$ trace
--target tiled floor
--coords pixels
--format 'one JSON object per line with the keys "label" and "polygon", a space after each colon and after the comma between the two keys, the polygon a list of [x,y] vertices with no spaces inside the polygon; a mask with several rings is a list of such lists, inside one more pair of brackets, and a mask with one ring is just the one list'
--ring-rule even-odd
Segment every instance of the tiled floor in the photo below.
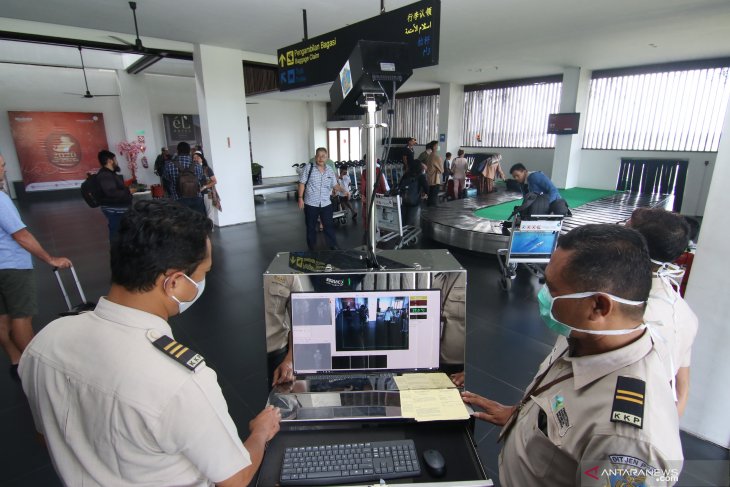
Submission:
{"label": "tiled floor", "polygon": [[[266,201],[256,200],[257,222],[219,229],[214,232],[213,270],[208,274],[205,294],[189,311],[171,321],[177,338],[201,353],[217,372],[233,418],[243,434],[248,422],[265,403],[267,394],[261,275],[277,251],[300,250],[305,247],[303,218],[294,201],[279,195],[269,195]],[[495,258],[453,249],[454,255],[468,270],[467,377],[469,389],[504,403],[517,402],[542,359],[550,349],[555,337],[539,320],[535,295],[538,283],[521,274],[509,294],[503,293],[497,285],[498,270]],[[59,200],[25,205],[20,208],[24,222],[50,253],[67,256],[73,260],[89,299],[96,300],[107,291],[109,279],[107,234],[104,218],[98,210],[88,209],[80,199],[66,197]],[[50,487],[60,485],[44,449],[35,441],[32,420],[21,389],[3,372],[0,376],[0,437],[4,440],[0,455],[0,485]],[[42,309],[34,321],[37,330],[54,318],[65,306],[49,267],[36,262],[36,276]],[[481,422],[477,427],[476,438],[483,463],[497,484],[498,428]],[[728,451],[683,433],[684,452],[687,459],[729,460]],[[681,485],[727,485],[728,479],[712,468],[697,468],[683,474]],[[354,247],[361,243],[362,227],[349,223],[336,229],[340,247]],[[423,247],[438,247],[434,242],[422,242]]]}

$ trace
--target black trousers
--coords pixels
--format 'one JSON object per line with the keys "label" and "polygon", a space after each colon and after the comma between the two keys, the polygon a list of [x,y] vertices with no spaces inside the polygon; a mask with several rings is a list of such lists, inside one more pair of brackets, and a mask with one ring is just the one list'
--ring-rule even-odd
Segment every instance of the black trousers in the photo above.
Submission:
{"label": "black trousers", "polygon": [[309,250],[315,250],[317,242],[317,226],[318,216],[322,224],[326,240],[329,248],[333,248],[337,246],[336,238],[334,229],[333,214],[333,208],[332,204],[320,207],[311,206],[305,204],[304,208],[306,228],[306,237]]}
{"label": "black trousers", "polygon": [[408,225],[416,227],[419,227],[420,223],[419,213],[420,211],[420,205],[415,206],[401,205],[401,213],[403,225]]}
{"label": "black trousers", "polygon": [[427,202],[428,206],[435,206],[437,205],[439,189],[440,189],[440,185],[433,185],[429,186],[428,198]]}

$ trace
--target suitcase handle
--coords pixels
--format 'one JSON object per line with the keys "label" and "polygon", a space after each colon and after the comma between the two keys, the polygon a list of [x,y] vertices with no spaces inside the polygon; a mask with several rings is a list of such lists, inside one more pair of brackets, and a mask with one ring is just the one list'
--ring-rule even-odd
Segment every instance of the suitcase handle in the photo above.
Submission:
{"label": "suitcase handle", "polygon": [[[54,266],[53,270],[62,292],[68,308],[70,311],[73,308],[69,297],[60,275],[59,268]],[[86,297],[79,281],[74,267],[72,265],[70,268],[78,291],[83,303],[87,303]]]}

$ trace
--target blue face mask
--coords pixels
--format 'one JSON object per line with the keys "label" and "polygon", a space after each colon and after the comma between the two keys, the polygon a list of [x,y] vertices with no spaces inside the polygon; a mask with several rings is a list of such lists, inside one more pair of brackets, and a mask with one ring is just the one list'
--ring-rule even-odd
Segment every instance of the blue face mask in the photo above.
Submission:
{"label": "blue face mask", "polygon": [[572,331],[595,335],[622,335],[631,333],[646,328],[646,324],[642,324],[635,328],[615,330],[588,330],[572,327],[557,320],[553,315],[552,310],[555,300],[560,299],[578,299],[588,297],[597,294],[603,294],[620,303],[631,305],[642,305],[645,301],[633,301],[614,296],[608,293],[602,292],[584,292],[565,295],[556,297],[552,297],[547,286],[543,285],[539,292],[537,297],[539,306],[540,315],[548,328],[560,335],[568,337]]}

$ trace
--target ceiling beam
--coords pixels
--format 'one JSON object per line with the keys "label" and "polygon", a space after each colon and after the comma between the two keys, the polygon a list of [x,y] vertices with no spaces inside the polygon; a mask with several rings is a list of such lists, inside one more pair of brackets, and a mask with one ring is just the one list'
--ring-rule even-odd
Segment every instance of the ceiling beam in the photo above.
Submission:
{"label": "ceiling beam", "polygon": [[194,55],[190,52],[152,48],[145,48],[143,52],[139,52],[134,46],[80,39],[67,38],[24,33],[7,31],[0,31],[0,40],[34,43],[52,45],[71,47],[81,47],[87,49],[91,49],[112,52],[138,54],[149,55],[184,60],[192,60]]}

